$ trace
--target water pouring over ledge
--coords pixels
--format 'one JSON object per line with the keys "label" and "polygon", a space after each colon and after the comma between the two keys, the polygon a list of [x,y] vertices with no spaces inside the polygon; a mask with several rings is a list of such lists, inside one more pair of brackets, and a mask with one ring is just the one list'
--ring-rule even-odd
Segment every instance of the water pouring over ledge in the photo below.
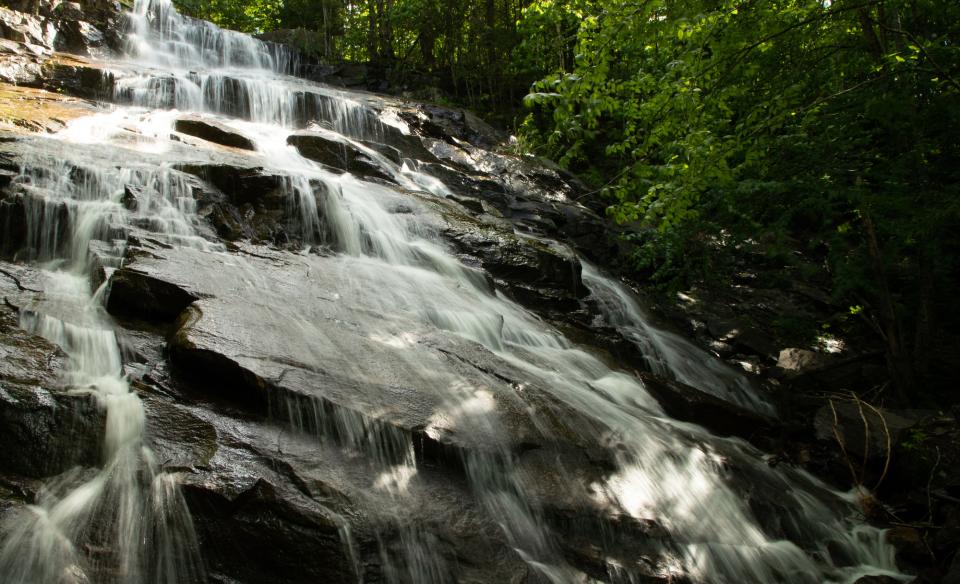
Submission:
{"label": "water pouring over ledge", "polygon": [[[177,482],[188,479],[167,471],[145,445],[144,404],[128,383],[116,326],[101,305],[102,295],[89,276],[96,260],[131,278],[138,272],[183,291],[190,299],[170,349],[182,366],[211,353],[223,356],[264,392],[274,426],[294,431],[280,451],[306,436],[351,470],[329,480],[354,496],[355,514],[374,517],[375,560],[363,560],[354,517],[325,499],[355,580],[435,583],[461,580],[466,570],[450,554],[441,528],[408,512],[424,504],[439,461],[456,459],[466,499],[463,506],[510,561],[524,566],[530,582],[631,582],[684,577],[694,582],[853,582],[864,573],[896,575],[892,554],[878,530],[856,523],[854,503],[801,472],[767,467],[753,447],[668,418],[635,377],[618,371],[492,286],[483,269],[460,259],[445,235],[455,228],[486,230],[459,217],[446,197],[456,193],[414,161],[392,159],[370,145],[392,133],[362,99],[285,77],[291,63],[273,46],[179,16],[167,2],[138,2],[131,16],[131,77],[118,79],[116,99],[125,105],[91,119],[80,120],[48,143],[24,147],[18,184],[32,195],[31,252],[44,277],[44,293],[21,307],[21,325],[59,344],[72,360],[66,381],[72,391],[92,394],[106,413],[103,465],[56,478],[4,539],[0,573],[9,582],[203,582],[199,546]],[[197,175],[187,171],[204,154],[169,137],[180,112],[193,112],[251,139],[254,151],[229,156],[269,177],[292,249],[221,243],[197,208]],[[667,374],[748,405],[763,405],[737,378],[683,354],[691,348],[646,324],[630,292],[587,265],[582,279],[605,311],[605,317]],[[385,180],[377,182],[333,171],[288,145],[288,137],[309,119],[320,124],[311,131],[365,156]],[[575,559],[554,516],[559,511],[591,518],[581,522],[600,558],[592,573]],[[495,233],[502,245],[515,243],[501,225]],[[92,242],[110,242],[109,251],[92,254]],[[556,502],[556,484],[568,491],[563,506]],[[121,295],[120,282],[115,276],[109,303]]]}

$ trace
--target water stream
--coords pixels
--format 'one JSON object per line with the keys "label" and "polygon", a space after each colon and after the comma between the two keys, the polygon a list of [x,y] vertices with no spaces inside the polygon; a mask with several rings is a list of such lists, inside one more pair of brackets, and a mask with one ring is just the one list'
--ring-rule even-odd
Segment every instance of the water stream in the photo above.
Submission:
{"label": "water stream", "polygon": [[[127,226],[146,230],[168,247],[226,256],[223,246],[206,239],[187,176],[173,168],[178,150],[170,137],[174,121],[185,112],[217,120],[253,141],[261,167],[283,176],[288,206],[298,216],[296,236],[307,248],[324,247],[325,256],[304,255],[303,263],[336,274],[336,293],[413,330],[436,330],[476,344],[529,379],[578,417],[568,424],[532,417],[544,436],[562,431],[605,445],[616,468],[590,485],[592,504],[641,521],[654,521],[670,534],[666,570],[702,583],[852,583],[863,574],[899,575],[881,531],[858,522],[856,502],[801,471],[766,466],[761,453],[739,439],[717,438],[700,427],[670,419],[635,376],[616,370],[489,285],[476,269],[463,265],[432,227],[417,222],[420,215],[393,213],[390,207],[413,191],[445,195],[449,188],[411,163],[393,162],[368,146],[387,130],[359,96],[294,79],[295,59],[279,47],[178,15],[168,0],[137,0],[132,12],[126,69],[137,73],[119,78],[113,111],[74,122],[53,139],[63,151],[30,153],[16,182],[36,195],[30,228],[32,261],[44,271],[44,296],[22,310],[21,325],[61,346],[70,358],[69,387],[95,398],[107,416],[101,468],[72,472],[53,480],[5,538],[0,556],[0,581],[14,583],[191,583],[205,580],[191,521],[174,474],[163,472],[144,442],[144,406],[126,381],[115,329],[93,279],[92,241],[111,242],[95,259],[116,268],[123,261]],[[466,479],[482,511],[498,525],[507,544],[529,566],[533,581],[557,583],[595,581],[570,564],[534,493],[536,479],[518,468],[512,445],[504,441],[462,454]],[[651,325],[632,292],[585,262],[582,277],[610,324],[638,346],[653,371],[758,410],[770,409],[742,377],[675,334]],[[407,485],[419,473],[411,436],[377,427],[362,415],[331,411],[315,400],[276,400],[271,412],[279,424],[367,453],[382,473],[374,489],[387,505],[405,506]],[[473,380],[421,360],[412,350],[405,365],[445,396],[445,418],[458,420],[460,431],[487,437],[507,434],[490,395]],[[435,536],[423,526],[404,522],[397,516],[399,547],[381,543],[383,573],[389,582],[427,584],[455,581],[457,571],[440,552]],[[279,322],[289,322],[290,343],[321,363],[326,354],[322,327],[312,324],[306,308],[291,306],[257,268],[235,256],[217,279],[224,290],[251,287]],[[312,128],[366,153],[399,188],[336,173],[299,155],[285,140],[308,117],[321,122]],[[611,561],[606,582],[639,582],[643,576],[627,563]],[[762,516],[751,493],[754,485],[779,502],[774,519]],[[414,344],[394,330],[376,338],[393,347]],[[355,554],[348,523],[341,531],[345,553]],[[138,202],[132,207],[123,202],[132,192]]]}

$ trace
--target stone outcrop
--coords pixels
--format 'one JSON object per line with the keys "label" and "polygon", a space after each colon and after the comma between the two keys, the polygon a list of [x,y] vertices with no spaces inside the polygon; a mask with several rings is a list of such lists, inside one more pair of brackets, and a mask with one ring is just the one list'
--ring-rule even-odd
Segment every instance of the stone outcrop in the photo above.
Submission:
{"label": "stone outcrop", "polygon": [[287,139],[287,143],[296,148],[302,156],[320,163],[331,169],[342,172],[349,172],[358,176],[378,178],[392,182],[393,177],[385,173],[380,166],[375,163],[369,154],[362,151],[352,144],[342,141],[327,137],[319,133],[302,131],[290,135]]}
{"label": "stone outcrop", "polygon": [[238,133],[215,121],[202,119],[195,117],[181,117],[174,124],[174,131],[189,135],[221,145],[244,150],[255,150],[254,143],[249,138]]}

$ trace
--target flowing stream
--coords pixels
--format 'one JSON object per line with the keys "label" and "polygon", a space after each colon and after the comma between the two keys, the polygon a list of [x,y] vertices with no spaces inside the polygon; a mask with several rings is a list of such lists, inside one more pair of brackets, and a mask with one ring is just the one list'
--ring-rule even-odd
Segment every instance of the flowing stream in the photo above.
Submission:
{"label": "flowing stream", "polygon": [[[168,0],[138,0],[131,13],[126,75],[118,79],[113,110],[71,123],[52,140],[60,149],[31,152],[16,182],[35,194],[29,227],[32,261],[44,271],[44,297],[21,310],[21,326],[60,345],[70,358],[69,391],[93,396],[107,416],[101,468],[73,471],[48,482],[38,500],[9,531],[0,552],[0,581],[13,584],[106,582],[179,584],[206,581],[195,534],[175,473],[164,472],[145,443],[145,408],[127,381],[114,323],[102,307],[106,287],[92,278],[98,266],[120,267],[125,253],[124,228],[146,229],[162,245],[188,253],[227,256],[224,246],[206,239],[187,176],[174,168],[178,149],[170,137],[174,121],[186,112],[220,122],[253,141],[260,166],[283,176],[288,208],[298,217],[296,237],[308,248],[324,247],[325,256],[303,255],[303,263],[333,273],[337,294],[417,330],[436,330],[476,344],[529,379],[577,417],[562,430],[605,445],[616,468],[590,485],[593,504],[639,521],[654,521],[670,535],[662,571],[709,583],[851,583],[867,573],[900,577],[882,531],[859,522],[854,497],[837,493],[801,471],[766,466],[761,453],[739,439],[715,437],[702,428],[669,418],[636,377],[615,369],[497,291],[475,269],[462,263],[435,231],[412,216],[391,211],[413,191],[445,196],[450,189],[408,160],[397,164],[370,146],[398,124],[372,115],[363,97],[292,78],[297,62],[281,48],[178,15]],[[570,564],[534,493],[540,486],[518,467],[510,444],[494,440],[492,446],[462,453],[466,479],[482,511],[496,523],[509,547],[529,566],[533,581],[560,583],[597,581]],[[742,376],[675,334],[652,325],[630,290],[584,261],[582,277],[608,322],[638,347],[652,370],[764,413],[771,410]],[[362,415],[327,410],[316,401],[278,398],[271,406],[276,423],[366,452],[381,472],[376,488],[390,505],[405,506],[408,484],[419,473],[412,438],[396,430],[375,429]],[[380,558],[387,581],[429,584],[455,581],[455,572],[429,528],[397,519],[399,548],[383,543]],[[490,394],[452,371],[432,369],[411,351],[407,365],[428,384],[443,388],[448,418],[458,420],[460,432],[493,437],[506,433]],[[338,174],[303,157],[286,142],[306,112],[324,123],[312,128],[367,154],[399,188]],[[275,312],[299,350],[321,362],[328,355],[306,309],[287,305],[270,280],[234,256],[217,280],[223,291],[251,286]],[[610,560],[604,582],[646,582],[630,562]],[[773,518],[762,517],[750,493],[755,486],[779,502]],[[374,339],[395,349],[414,342],[394,330]],[[533,416],[533,423],[547,436],[564,425]],[[341,532],[345,554],[356,554],[348,520]],[[364,581],[363,570],[354,557],[356,580]],[[124,202],[133,193],[138,203],[132,208]]]}

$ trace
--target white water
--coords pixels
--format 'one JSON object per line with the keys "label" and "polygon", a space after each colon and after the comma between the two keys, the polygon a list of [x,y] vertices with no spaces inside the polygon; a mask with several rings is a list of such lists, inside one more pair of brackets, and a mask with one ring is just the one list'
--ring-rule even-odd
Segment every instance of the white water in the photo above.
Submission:
{"label": "white water", "polygon": [[[254,141],[261,165],[285,176],[289,205],[299,216],[299,237],[306,245],[327,245],[339,254],[334,265],[343,268],[342,298],[362,298],[365,306],[474,341],[523,373],[590,424],[564,429],[597,441],[614,453],[616,469],[591,485],[595,505],[611,514],[659,522],[676,542],[664,569],[702,583],[851,583],[868,572],[896,575],[891,548],[882,542],[882,532],[856,522],[856,504],[802,472],[767,468],[760,453],[739,440],[717,438],[698,427],[669,419],[635,377],[610,367],[501,294],[490,292],[483,276],[461,264],[421,216],[391,213],[391,205],[410,196],[396,189],[329,172],[286,145],[286,138],[308,113],[317,117],[328,133],[365,151],[405,189],[442,194],[447,190],[438,180],[387,160],[357,141],[379,135],[375,118],[356,98],[283,76],[294,64],[283,52],[247,37],[179,17],[166,0],[137,1],[131,20],[130,55],[142,73],[121,79],[117,97],[136,105],[74,123],[57,138],[66,145],[114,143],[128,149],[118,169],[101,155],[35,156],[18,179],[51,208],[36,212],[30,227],[34,258],[49,270],[44,301],[24,313],[23,326],[61,345],[71,358],[69,386],[96,397],[107,416],[103,466],[94,475],[70,474],[50,483],[38,505],[31,507],[5,540],[0,558],[3,582],[31,583],[96,581],[185,583],[204,580],[188,515],[173,475],[161,472],[144,442],[144,407],[125,381],[116,337],[89,281],[91,240],[109,240],[117,226],[138,224],[171,245],[223,253],[197,235],[200,224],[186,178],[165,164],[138,164],[135,152],[163,157],[175,147],[169,138],[174,120],[184,110],[206,115],[243,114],[243,118],[217,118]],[[516,470],[508,443],[466,454],[464,464],[473,493],[485,512],[500,526],[505,540],[544,582],[587,582],[587,577],[567,563],[531,492],[538,486]],[[755,408],[764,407],[743,380],[674,335],[651,326],[630,291],[586,264],[583,279],[605,311],[605,318],[645,353],[652,370]],[[322,435],[335,435],[343,446],[374,454],[371,462],[384,470],[373,488],[401,509],[418,470],[410,436],[376,427],[362,415],[326,412],[317,403],[284,401],[274,406],[274,415],[293,426]],[[453,581],[455,569],[439,552],[435,536],[419,524],[399,525],[400,552],[382,542],[381,558],[388,581],[425,584]],[[446,386],[449,417],[462,419],[461,431],[496,436],[502,431],[491,398],[466,380]],[[775,521],[759,518],[747,498],[753,482],[781,505]],[[641,576],[634,565],[610,563],[609,582],[634,582]],[[70,240],[60,242],[53,208],[64,203],[69,210]],[[126,210],[120,202],[128,185],[136,186],[137,210]],[[277,314],[295,323],[305,315],[295,307],[277,307]],[[357,565],[348,524],[341,529],[345,548]],[[408,343],[402,336],[383,336],[382,343]],[[836,561],[830,552],[839,549],[852,561]],[[535,420],[547,434],[555,427],[546,420]],[[260,281],[258,287],[269,300],[269,284]],[[99,559],[89,548],[109,550]],[[259,282],[256,273],[247,273],[246,282]]]}
{"label": "white water", "polygon": [[759,398],[744,375],[735,371],[719,360],[711,358],[701,349],[688,340],[677,334],[654,325],[634,295],[623,285],[604,275],[592,264],[583,262],[583,281],[600,305],[608,325],[613,326],[626,338],[635,344],[643,356],[651,372],[664,377],[671,378],[745,407],[765,413],[773,413],[771,406]]}
{"label": "white water", "polygon": [[[146,220],[172,243],[183,244],[194,240],[188,216],[191,203],[182,199],[183,187],[164,168],[109,168],[81,167],[56,156],[35,155],[16,178],[33,196],[34,213],[28,226],[33,253],[40,263],[45,283],[43,296],[21,309],[21,326],[58,344],[70,358],[66,381],[72,392],[93,396],[105,414],[102,467],[94,473],[70,472],[45,485],[36,504],[14,520],[0,552],[0,579],[6,583],[40,584],[68,582],[185,583],[204,580],[187,509],[177,489],[175,476],[162,471],[143,441],[145,420],[143,405],[124,379],[117,337],[91,283],[92,259],[88,250],[93,239],[109,240],[112,231],[138,217]],[[135,187],[141,195],[140,213],[126,212],[120,203],[125,187]],[[120,244],[114,262],[118,264],[124,248]]]}

